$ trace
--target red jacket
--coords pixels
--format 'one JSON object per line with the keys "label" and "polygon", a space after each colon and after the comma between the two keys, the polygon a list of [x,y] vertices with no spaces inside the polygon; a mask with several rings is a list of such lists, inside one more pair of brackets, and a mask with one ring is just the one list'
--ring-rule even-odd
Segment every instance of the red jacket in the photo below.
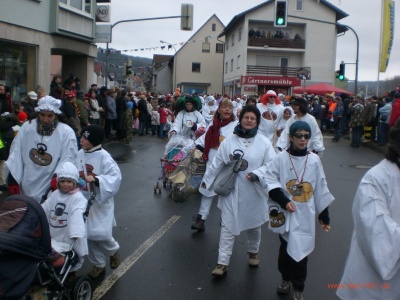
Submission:
{"label": "red jacket", "polygon": [[164,108],[159,108],[158,113],[159,111],[160,117],[160,124],[164,124],[167,123],[168,111]]}
{"label": "red jacket", "polygon": [[389,127],[393,127],[397,119],[398,120],[400,117],[400,98],[396,98],[393,103],[389,121]]}

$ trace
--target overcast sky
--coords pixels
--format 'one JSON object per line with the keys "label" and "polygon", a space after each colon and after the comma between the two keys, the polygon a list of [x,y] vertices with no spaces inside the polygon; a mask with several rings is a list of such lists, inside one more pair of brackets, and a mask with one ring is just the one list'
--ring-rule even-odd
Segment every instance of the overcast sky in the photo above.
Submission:
{"label": "overcast sky", "polygon": [[[108,47],[120,50],[133,50],[123,54],[152,58],[154,54],[174,55],[175,51],[166,47],[162,51],[160,40],[173,44],[178,51],[180,44],[186,42],[214,13],[225,26],[231,21],[234,16],[264,2],[260,0],[166,0],[147,0],[143,1],[121,0],[111,0],[111,24],[123,20],[175,16],[180,15],[181,3],[190,3],[194,5],[194,18],[193,31],[180,31],[180,19],[170,19],[124,23],[116,25],[113,29],[111,42]],[[358,80],[378,80],[378,66],[381,24],[381,0],[330,0],[331,3],[348,14],[349,16],[339,21],[342,24],[348,25],[355,30],[359,38],[360,45],[359,50],[359,67]],[[387,72],[379,74],[381,80],[392,78],[396,75],[400,75],[400,1],[396,1],[395,25],[394,40]],[[337,69],[341,61],[348,63],[356,63],[356,37],[350,29],[345,35],[338,37],[336,63]],[[351,80],[355,80],[355,65],[346,65],[346,77]],[[289,5],[295,5],[295,0],[288,0]],[[105,48],[107,44],[98,44],[99,47]],[[134,49],[146,49],[136,51]],[[318,5],[316,0],[314,5]]]}

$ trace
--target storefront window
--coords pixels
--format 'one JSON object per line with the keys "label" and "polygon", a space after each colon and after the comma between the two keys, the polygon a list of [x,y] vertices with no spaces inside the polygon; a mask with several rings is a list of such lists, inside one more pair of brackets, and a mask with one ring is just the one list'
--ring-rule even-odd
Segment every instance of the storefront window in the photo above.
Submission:
{"label": "storefront window", "polygon": [[27,95],[28,89],[32,91],[35,87],[36,57],[36,47],[7,42],[0,40],[0,83],[10,88],[11,92],[11,99],[14,101],[19,101]]}

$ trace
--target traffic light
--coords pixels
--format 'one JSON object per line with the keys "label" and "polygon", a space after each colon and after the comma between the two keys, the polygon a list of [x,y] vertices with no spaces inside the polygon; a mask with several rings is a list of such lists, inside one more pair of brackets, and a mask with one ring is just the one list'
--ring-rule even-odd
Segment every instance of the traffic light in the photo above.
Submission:
{"label": "traffic light", "polygon": [[275,3],[275,15],[274,26],[277,27],[286,27],[287,25],[287,1],[285,0],[276,0]]}
{"label": "traffic light", "polygon": [[340,65],[339,71],[338,69],[336,72],[336,78],[337,78],[341,81],[343,81],[345,78],[345,63],[342,62]]}
{"label": "traffic light", "polygon": [[193,27],[193,4],[181,4],[181,30],[190,31],[192,31]]}

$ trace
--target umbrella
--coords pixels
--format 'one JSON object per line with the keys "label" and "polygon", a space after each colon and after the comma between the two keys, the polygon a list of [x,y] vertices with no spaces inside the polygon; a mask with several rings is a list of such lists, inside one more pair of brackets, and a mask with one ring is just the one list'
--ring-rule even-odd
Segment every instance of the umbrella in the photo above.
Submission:
{"label": "umbrella", "polygon": [[306,86],[305,88],[303,87],[297,87],[293,88],[292,93],[295,94],[302,94],[305,92],[308,94],[322,95],[335,93],[336,94],[342,93],[347,94],[351,96],[354,96],[354,94],[346,90],[324,83],[319,83],[321,84],[317,84]]}

